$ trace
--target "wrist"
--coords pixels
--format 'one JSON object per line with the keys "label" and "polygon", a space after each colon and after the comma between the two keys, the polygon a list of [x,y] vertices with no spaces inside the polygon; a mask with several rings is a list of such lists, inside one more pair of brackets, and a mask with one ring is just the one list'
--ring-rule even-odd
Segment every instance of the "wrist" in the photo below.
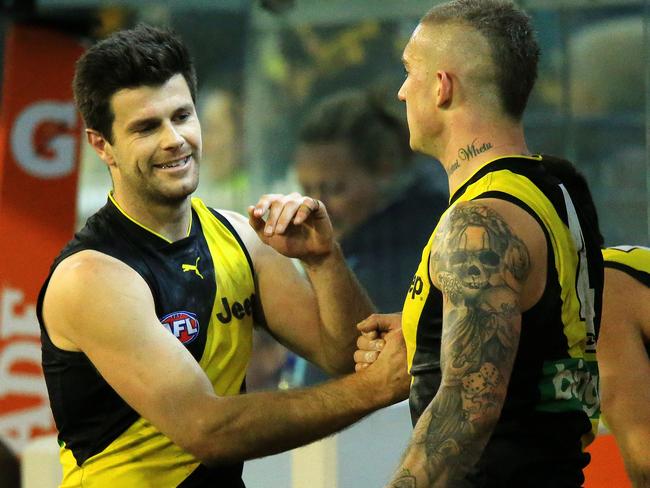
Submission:
{"label": "wrist", "polygon": [[314,255],[301,257],[300,260],[304,267],[308,271],[323,267],[335,262],[338,260],[343,261],[343,254],[339,244],[335,241],[333,241],[328,251]]}
{"label": "wrist", "polygon": [[354,374],[354,376],[357,376],[362,384],[362,391],[361,396],[365,397],[365,400],[368,404],[373,406],[373,410],[386,407],[394,403],[394,399],[390,389],[386,383],[386,377],[376,370],[378,368],[368,367]]}

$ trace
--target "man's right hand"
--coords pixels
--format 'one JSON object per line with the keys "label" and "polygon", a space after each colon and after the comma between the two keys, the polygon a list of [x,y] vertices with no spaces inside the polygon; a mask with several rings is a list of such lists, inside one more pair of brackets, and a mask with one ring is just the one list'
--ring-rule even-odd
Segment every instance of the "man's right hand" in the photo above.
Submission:
{"label": "man's right hand", "polygon": [[[386,401],[387,406],[407,398],[409,394],[410,380],[407,367],[405,342],[400,327],[394,327],[396,318],[399,325],[400,315],[384,316],[391,317],[388,322],[383,320],[385,331],[377,332],[383,337],[374,340],[376,344],[381,344],[381,354],[378,350],[370,351],[356,351],[355,356],[355,361],[359,353],[374,356],[373,361],[362,363],[366,365],[360,367],[358,362],[356,367],[357,371],[364,370],[377,381],[377,390],[380,395],[387,395]],[[389,330],[389,322],[393,328]]]}
{"label": "man's right hand", "polygon": [[300,259],[306,263],[322,261],[326,256],[330,255],[334,247],[333,232],[331,222],[324,205],[318,200],[294,192],[290,194],[268,194],[261,196],[256,204],[248,207],[249,223],[263,242],[287,257]]}
{"label": "man's right hand", "polygon": [[355,366],[355,371],[360,371],[375,362],[385,345],[385,337],[388,332],[394,330],[401,328],[401,313],[395,313],[391,314],[373,314],[358,324],[357,328],[361,333],[357,340],[357,350],[354,354]]}

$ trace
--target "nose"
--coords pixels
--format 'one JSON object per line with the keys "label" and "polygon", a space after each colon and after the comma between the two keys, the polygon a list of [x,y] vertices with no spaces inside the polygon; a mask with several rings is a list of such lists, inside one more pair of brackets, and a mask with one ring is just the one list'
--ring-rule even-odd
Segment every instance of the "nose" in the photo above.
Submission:
{"label": "nose", "polygon": [[175,125],[171,121],[167,121],[164,125],[161,138],[161,145],[164,150],[174,151],[182,147],[185,141],[184,137],[180,133]]}
{"label": "nose", "polygon": [[403,102],[405,101],[405,89],[406,79],[402,84],[397,94],[398,101],[399,100]]}

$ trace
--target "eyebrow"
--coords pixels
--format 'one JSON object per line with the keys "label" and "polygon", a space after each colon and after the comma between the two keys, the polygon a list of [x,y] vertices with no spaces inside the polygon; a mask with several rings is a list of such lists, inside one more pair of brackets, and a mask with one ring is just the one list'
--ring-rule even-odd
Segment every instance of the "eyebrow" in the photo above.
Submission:
{"label": "eyebrow", "polygon": [[144,127],[154,124],[158,124],[160,121],[160,117],[148,117],[150,118],[137,119],[129,123],[126,128],[127,131],[132,132],[138,131]]}
{"label": "eyebrow", "polygon": [[[150,125],[154,125],[160,123],[161,117],[146,117],[148,118],[137,119],[131,122],[127,125],[126,130],[130,132],[134,132],[142,128]],[[176,108],[173,113],[174,115],[180,112],[186,111],[193,112],[193,104],[187,103]]]}

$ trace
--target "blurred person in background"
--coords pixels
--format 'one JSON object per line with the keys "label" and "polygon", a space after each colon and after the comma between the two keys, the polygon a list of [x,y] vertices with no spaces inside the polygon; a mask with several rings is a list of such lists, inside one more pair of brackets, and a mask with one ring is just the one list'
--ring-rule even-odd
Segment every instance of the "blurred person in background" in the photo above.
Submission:
{"label": "blurred person in background", "polygon": [[[641,220],[646,221],[647,208],[645,126],[645,71],[644,58],[647,48],[644,39],[643,18],[640,13],[634,16],[628,14],[586,22],[580,18],[567,34],[565,45],[550,54],[550,69],[537,85],[537,93],[541,102],[548,104],[550,113],[565,115],[560,127],[561,133],[540,128],[533,136],[543,138],[538,145],[552,151],[572,151],[577,165],[590,181],[597,207],[601,209],[600,224],[607,243],[643,242],[647,239],[646,230],[637,224]],[[620,11],[630,11],[622,6]],[[616,11],[613,5],[607,9]]]}
{"label": "blurred person in background", "polygon": [[618,246],[603,250],[605,270],[605,285],[603,299],[603,313],[597,351],[599,368],[602,409],[604,421],[614,434],[622,455],[627,472],[635,488],[650,488],[650,270],[650,248],[634,246]]}
{"label": "blurred person in background", "polygon": [[[447,196],[436,190],[426,169],[413,166],[413,153],[409,147],[407,122],[391,111],[386,100],[369,90],[346,90],[322,99],[306,116],[299,131],[295,160],[295,173],[304,193],[325,202],[336,237],[339,241],[347,262],[380,312],[394,312],[401,309],[432,225],[436,224],[447,204]],[[304,370],[304,383],[311,384],[327,377],[309,364]]]}
{"label": "blurred person in background", "polygon": [[243,159],[243,131],[241,102],[236,94],[229,90],[212,87],[199,96],[199,114],[201,118],[203,133],[207,135],[203,138],[203,150],[200,182],[197,193],[202,195],[208,205],[240,211],[244,211],[247,205],[250,184],[248,170]]}
{"label": "blurred person in background", "polygon": [[[571,104],[572,113],[577,117],[594,116],[606,116],[610,114],[638,112],[643,106],[643,88],[645,84],[644,61],[643,20],[640,16],[626,16],[595,22],[573,32],[568,39],[568,45]],[[602,89],[607,85],[607,90]]]}
{"label": "blurred person in background", "polygon": [[590,177],[598,207],[608,211],[601,214],[601,227],[608,243],[643,242],[647,239],[646,230],[638,225],[639,220],[647,221],[647,207],[645,125],[646,76],[644,58],[648,50],[644,37],[642,16],[627,15],[591,23],[573,32],[568,36],[569,89],[575,134],[576,158]]}
{"label": "blurred person in background", "polygon": [[408,142],[408,129],[405,121],[390,110],[386,102],[370,91],[348,90],[325,98],[313,108],[304,120],[298,135],[298,144],[295,157],[295,171],[303,192],[326,203],[336,237],[340,243],[346,260],[380,312],[392,312],[400,310],[423,247],[429,236],[430,226],[435,224],[447,205],[447,196],[433,189],[429,176],[424,168],[415,168],[412,163],[413,155]]}

